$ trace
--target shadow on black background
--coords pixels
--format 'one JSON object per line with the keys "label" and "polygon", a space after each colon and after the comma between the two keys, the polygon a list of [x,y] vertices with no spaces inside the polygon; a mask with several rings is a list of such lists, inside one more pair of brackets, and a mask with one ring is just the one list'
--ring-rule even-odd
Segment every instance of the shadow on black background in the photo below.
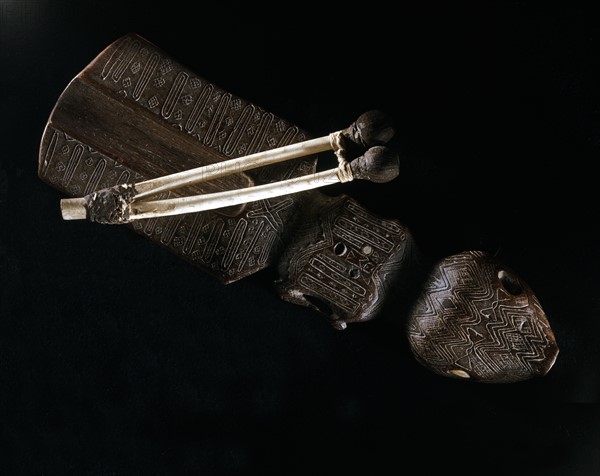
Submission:
{"label": "shadow on black background", "polygon": [[[197,4],[197,11],[179,4],[0,0],[0,36],[3,144],[0,167],[0,474],[296,474],[353,469],[372,474],[404,469],[411,459],[425,472],[435,466],[486,475],[494,469],[515,474],[597,474],[600,469],[598,336],[598,253],[595,172],[600,140],[600,24],[590,12],[573,8],[548,9],[525,1],[484,8],[476,3],[400,5],[395,13],[374,4],[357,12],[302,3],[272,6],[273,19],[257,4]],[[422,253],[432,261],[466,249],[486,250],[517,271],[535,291],[548,315],[561,350],[556,366],[546,377],[513,385],[478,385],[444,379],[426,371],[412,358],[401,325],[392,325],[394,309],[387,309],[385,319],[336,332],[318,315],[278,300],[271,286],[276,274],[270,269],[227,287],[125,229],[60,220],[58,205],[61,195],[37,179],[37,151],[43,128],[56,99],[69,81],[107,45],[129,31],[141,34],[197,73],[318,135],[338,130],[367,109],[380,108],[395,118],[399,132],[393,143],[402,153],[401,177],[389,184],[352,183],[325,191],[332,195],[347,193],[381,216],[397,218],[410,228]]]}

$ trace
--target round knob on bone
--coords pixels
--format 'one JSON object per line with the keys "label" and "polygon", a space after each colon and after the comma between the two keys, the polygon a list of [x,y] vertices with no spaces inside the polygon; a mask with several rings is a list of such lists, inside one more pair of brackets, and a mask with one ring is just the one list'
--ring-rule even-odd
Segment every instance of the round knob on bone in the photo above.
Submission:
{"label": "round knob on bone", "polygon": [[391,118],[380,110],[373,110],[364,113],[357,118],[352,124],[342,131],[342,136],[359,146],[363,148],[384,145],[394,136],[395,132]]}
{"label": "round knob on bone", "polygon": [[361,156],[352,161],[350,164],[351,171],[354,179],[368,180],[377,183],[383,183],[391,181],[399,175],[399,157],[396,152],[384,146],[376,146],[370,148]]}

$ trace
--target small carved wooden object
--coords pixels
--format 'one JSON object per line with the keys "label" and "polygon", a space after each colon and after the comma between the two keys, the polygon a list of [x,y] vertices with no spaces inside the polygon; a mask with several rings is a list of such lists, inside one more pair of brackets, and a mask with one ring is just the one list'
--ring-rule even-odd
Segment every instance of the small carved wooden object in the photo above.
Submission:
{"label": "small carved wooden object", "polygon": [[345,329],[348,323],[363,322],[376,317],[400,280],[409,274],[415,262],[415,246],[409,231],[399,221],[379,219],[354,200],[346,196],[331,198],[321,196],[311,204],[305,220],[291,239],[279,263],[280,280],[276,283],[279,294],[286,301],[310,307],[328,316],[333,326],[338,329]]}
{"label": "small carved wooden object", "polygon": [[482,252],[464,252],[446,258],[435,265],[408,319],[408,334],[411,348],[417,360],[429,369],[441,375],[482,382],[504,383],[515,382],[546,374],[554,363],[558,354],[558,347],[544,311],[531,289],[514,272]]}

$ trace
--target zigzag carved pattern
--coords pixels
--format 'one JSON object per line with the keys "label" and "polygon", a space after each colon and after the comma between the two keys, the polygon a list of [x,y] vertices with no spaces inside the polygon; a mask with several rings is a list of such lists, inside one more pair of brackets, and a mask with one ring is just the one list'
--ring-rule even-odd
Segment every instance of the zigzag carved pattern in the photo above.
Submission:
{"label": "zigzag carved pattern", "polygon": [[[485,381],[504,382],[524,380],[535,375],[545,374],[553,364],[558,351],[552,332],[544,312],[530,289],[512,273],[506,274],[506,269],[482,252],[466,252],[443,259],[432,272],[409,318],[408,330],[410,345],[418,360],[436,373]],[[504,281],[508,275],[516,286],[511,286]]]}

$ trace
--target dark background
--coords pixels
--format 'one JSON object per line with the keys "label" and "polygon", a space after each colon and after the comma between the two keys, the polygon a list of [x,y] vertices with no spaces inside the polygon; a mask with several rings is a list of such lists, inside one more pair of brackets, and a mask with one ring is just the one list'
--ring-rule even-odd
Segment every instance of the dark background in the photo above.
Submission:
{"label": "dark background", "polygon": [[[0,0],[1,107],[0,194],[0,474],[310,474],[355,469],[362,474],[431,472],[435,469],[487,475],[496,469],[509,474],[584,475],[600,473],[599,295],[596,161],[600,152],[600,19],[590,11],[574,7],[549,8],[542,2],[505,2],[498,5],[458,2],[387,6],[368,1],[356,6],[298,2],[261,5],[254,2],[163,2]],[[393,144],[402,154],[401,176],[389,185],[357,183],[331,187],[326,194],[348,193],[377,214],[402,220],[411,230],[424,255],[434,260],[469,248],[487,251],[517,271],[536,293],[548,315],[562,353],[548,376],[512,385],[483,385],[436,377],[412,358],[402,328],[375,321],[337,332],[319,315],[279,300],[271,286],[276,273],[269,269],[227,287],[126,229],[60,220],[59,193],[37,179],[37,152],[44,125],[60,92],[103,48],[127,32],[139,33],[200,75],[318,135],[342,128],[367,109],[379,108],[393,116],[399,132]]]}

